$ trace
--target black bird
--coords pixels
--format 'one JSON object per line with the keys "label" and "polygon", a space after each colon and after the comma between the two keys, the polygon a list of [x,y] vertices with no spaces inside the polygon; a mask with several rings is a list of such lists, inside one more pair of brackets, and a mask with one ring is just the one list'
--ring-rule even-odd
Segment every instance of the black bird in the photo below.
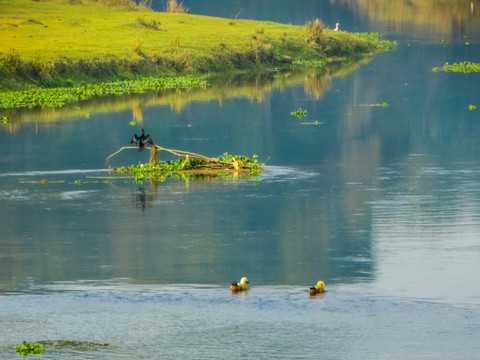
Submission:
{"label": "black bird", "polygon": [[145,136],[143,128],[140,128],[141,132],[141,135],[139,136],[138,137],[135,133],[130,143],[132,144],[134,143],[138,145],[138,150],[139,152],[143,150],[146,144],[153,145],[153,141],[150,135]]}

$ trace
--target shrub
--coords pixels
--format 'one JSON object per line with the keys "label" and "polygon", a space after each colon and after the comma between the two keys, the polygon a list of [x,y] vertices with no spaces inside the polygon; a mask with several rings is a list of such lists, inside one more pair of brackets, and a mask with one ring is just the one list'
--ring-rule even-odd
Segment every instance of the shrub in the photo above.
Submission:
{"label": "shrub", "polygon": [[20,67],[22,63],[21,57],[15,52],[15,49],[11,48],[9,54],[8,52],[2,60],[3,66],[8,72],[12,73],[16,73],[17,71]]}
{"label": "shrub", "polygon": [[137,37],[133,42],[133,50],[136,54],[141,55],[142,53],[142,39],[139,37]]}
{"label": "shrub", "polygon": [[155,30],[160,30],[159,27],[161,24],[160,22],[155,20],[155,19],[146,20],[142,17],[138,17],[137,20],[137,22],[140,26],[148,28]]}
{"label": "shrub", "polygon": [[48,79],[51,77],[51,71],[55,69],[55,63],[53,59],[49,58],[36,57],[33,61],[33,68],[38,77],[43,80]]}
{"label": "shrub", "polygon": [[184,43],[182,38],[179,36],[178,36],[172,41],[171,45],[176,46],[180,48],[183,47]]}
{"label": "shrub", "polygon": [[167,2],[165,11],[167,12],[174,13],[184,13],[188,12],[188,10],[183,4],[183,2],[179,3],[178,4],[177,0],[168,0]]}
{"label": "shrub", "polygon": [[251,60],[252,60],[259,64],[263,64],[271,62],[274,60],[274,50],[272,45],[270,44],[265,44],[260,40],[254,44],[252,45],[251,54]]}
{"label": "shrub", "polygon": [[312,42],[318,43],[318,42],[322,35],[324,27],[324,25],[321,20],[318,19],[318,18],[313,21],[306,22],[306,31],[305,35],[308,40]]}

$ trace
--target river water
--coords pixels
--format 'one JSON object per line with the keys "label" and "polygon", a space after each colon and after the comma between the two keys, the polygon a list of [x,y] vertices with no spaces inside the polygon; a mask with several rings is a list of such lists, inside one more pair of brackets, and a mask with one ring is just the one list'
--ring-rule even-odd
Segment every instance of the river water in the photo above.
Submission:
{"label": "river water", "polygon": [[[480,350],[480,163],[480,112],[468,105],[480,106],[480,75],[431,71],[447,62],[480,61],[479,1],[459,1],[438,5],[436,1],[302,1],[217,1],[183,1],[190,13],[276,21],[301,25],[315,16],[332,28],[337,21],[345,31],[376,31],[399,44],[394,50],[374,56],[353,67],[328,72],[255,77],[209,88],[109,98],[55,110],[20,111],[11,115],[11,124],[0,125],[0,358],[14,358],[16,343],[66,339],[111,344],[89,348],[46,346],[42,358],[129,358],[261,358],[476,359]],[[170,177],[161,182],[139,184],[110,173],[107,168],[148,160],[148,153],[125,149],[106,163],[106,157],[126,145],[142,125],[158,145],[214,156],[227,152],[257,157],[268,166],[260,176],[189,180]],[[244,276],[249,278],[250,288],[246,293],[232,294],[228,285]],[[319,280],[325,280],[327,293],[310,298],[307,288]],[[302,107],[308,115],[300,119],[290,113]]]}

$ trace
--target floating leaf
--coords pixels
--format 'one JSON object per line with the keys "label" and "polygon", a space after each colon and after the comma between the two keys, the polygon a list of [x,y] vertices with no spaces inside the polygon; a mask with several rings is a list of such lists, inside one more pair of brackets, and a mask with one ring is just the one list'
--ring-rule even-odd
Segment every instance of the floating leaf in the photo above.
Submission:
{"label": "floating leaf", "polygon": [[129,124],[129,125],[134,126],[136,125],[136,122],[135,121],[131,121]]}
{"label": "floating leaf", "polygon": [[469,106],[469,110],[471,111],[477,108],[475,107],[477,106],[475,106],[471,104]]}

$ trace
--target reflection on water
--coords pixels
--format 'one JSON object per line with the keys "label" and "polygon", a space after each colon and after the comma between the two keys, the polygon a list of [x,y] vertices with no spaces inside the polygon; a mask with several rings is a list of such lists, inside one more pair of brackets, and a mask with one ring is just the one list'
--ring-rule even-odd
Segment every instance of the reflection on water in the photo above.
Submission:
{"label": "reflection on water", "polygon": [[157,105],[168,105],[176,112],[180,112],[189,102],[217,100],[220,104],[227,99],[242,97],[262,103],[264,97],[274,89],[283,89],[303,83],[308,97],[318,100],[329,88],[331,77],[344,76],[353,71],[361,64],[370,61],[372,57],[368,56],[357,62],[332,65],[324,69],[313,69],[266,73],[255,75],[239,75],[232,79],[210,79],[213,84],[204,89],[194,88],[152,91],[145,94],[119,95],[100,97],[87,101],[69,105],[59,108],[11,109],[1,111],[11,120],[8,124],[3,125],[1,129],[14,133],[21,127],[22,123],[34,122],[38,125],[67,118],[77,121],[95,114],[132,109],[132,119],[135,123],[142,124],[143,120],[142,107]]}
{"label": "reflection on water", "polygon": [[[393,23],[401,29],[412,24],[417,28],[420,26],[433,26],[437,29],[445,33],[449,33],[453,38],[460,39],[471,31],[473,27],[478,27],[480,23],[480,2],[476,0],[443,1],[435,0],[394,0],[390,1],[382,0],[341,0],[341,2],[347,4],[350,8],[355,9],[363,16],[366,16],[374,22],[388,22]],[[473,38],[470,40],[479,40]]]}

